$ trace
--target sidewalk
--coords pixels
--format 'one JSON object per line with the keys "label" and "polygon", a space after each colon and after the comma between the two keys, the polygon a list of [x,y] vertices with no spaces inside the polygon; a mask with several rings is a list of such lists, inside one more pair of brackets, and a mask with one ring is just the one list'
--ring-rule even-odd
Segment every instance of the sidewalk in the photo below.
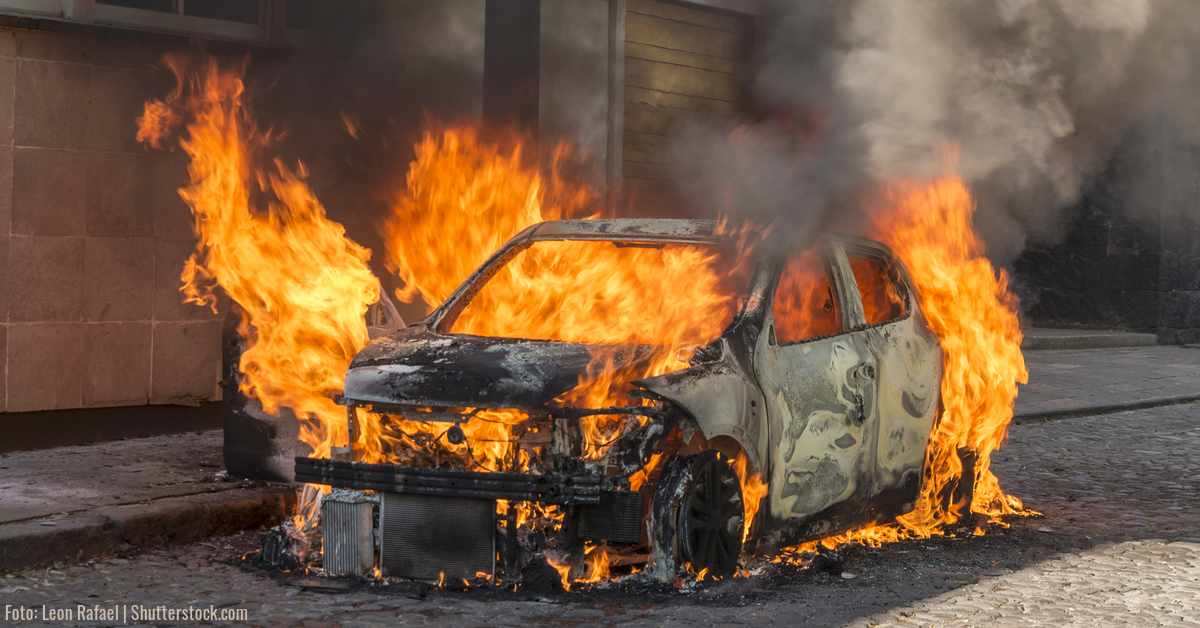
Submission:
{"label": "sidewalk", "polygon": [[297,492],[291,487],[275,487],[256,482],[230,480],[223,474],[221,431],[211,431],[0,455],[0,573],[136,548],[188,543],[279,522],[293,510]]}
{"label": "sidewalk", "polygon": [[1028,384],[1021,386],[1015,409],[1015,422],[1020,423],[1135,409],[1200,400],[1200,346],[1186,345],[1096,349],[1024,351],[1026,364],[1030,374]]}

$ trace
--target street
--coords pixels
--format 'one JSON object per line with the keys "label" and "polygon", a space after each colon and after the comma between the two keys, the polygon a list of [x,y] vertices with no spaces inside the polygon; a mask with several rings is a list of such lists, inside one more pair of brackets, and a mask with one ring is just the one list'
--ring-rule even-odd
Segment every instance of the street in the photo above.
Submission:
{"label": "street", "polygon": [[[752,577],[682,589],[646,585],[634,578],[552,599],[478,588],[465,591],[430,590],[414,583],[358,586],[351,592],[322,592],[318,581],[308,576],[268,573],[239,566],[240,555],[258,547],[258,532],[74,566],[8,575],[0,582],[0,604],[35,608],[39,619],[10,625],[125,625],[118,621],[41,621],[41,609],[155,607],[245,609],[246,621],[213,622],[257,626],[694,626],[698,625],[913,626],[1200,626],[1200,471],[1200,406],[1187,404],[1146,410],[1012,426],[1009,443],[996,454],[995,468],[1006,489],[1045,516],[1012,520],[1009,530],[993,526],[987,535],[908,541],[877,548],[845,547],[842,575],[758,562],[750,565]],[[201,622],[164,620],[155,625],[187,625]]]}

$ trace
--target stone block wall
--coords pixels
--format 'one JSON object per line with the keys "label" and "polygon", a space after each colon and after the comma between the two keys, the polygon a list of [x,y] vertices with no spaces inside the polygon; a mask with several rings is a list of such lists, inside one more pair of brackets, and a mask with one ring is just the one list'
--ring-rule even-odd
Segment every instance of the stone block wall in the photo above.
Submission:
{"label": "stone block wall", "polygon": [[173,85],[172,77],[152,67],[169,48],[150,44],[19,30],[0,30],[0,413],[155,404],[192,404],[219,399],[221,314],[181,302],[179,274],[194,244],[190,213],[175,191],[186,182],[186,163],[180,154],[148,153],[135,140],[135,121],[146,98],[165,96]]}
{"label": "stone block wall", "polygon": [[1102,174],[1089,186],[1075,211],[1077,215],[1064,242],[1052,247],[1030,247],[1014,264],[1014,274],[1022,299],[1022,309],[1030,324],[1055,327],[1078,326],[1120,329],[1157,334],[1161,344],[1200,343],[1200,150],[1161,119],[1135,128]]}

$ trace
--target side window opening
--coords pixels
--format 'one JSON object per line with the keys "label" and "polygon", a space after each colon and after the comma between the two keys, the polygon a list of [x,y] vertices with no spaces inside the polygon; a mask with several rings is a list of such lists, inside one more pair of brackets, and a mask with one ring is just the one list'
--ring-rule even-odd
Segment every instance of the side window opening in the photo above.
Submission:
{"label": "side window opening", "polygon": [[873,325],[901,318],[908,314],[906,294],[898,284],[886,266],[879,261],[858,257],[848,256],[852,271],[859,290],[867,325]]}
{"label": "side window opening", "polygon": [[785,262],[772,306],[776,343],[783,344],[844,332],[837,294],[821,256],[815,250],[791,254]]}

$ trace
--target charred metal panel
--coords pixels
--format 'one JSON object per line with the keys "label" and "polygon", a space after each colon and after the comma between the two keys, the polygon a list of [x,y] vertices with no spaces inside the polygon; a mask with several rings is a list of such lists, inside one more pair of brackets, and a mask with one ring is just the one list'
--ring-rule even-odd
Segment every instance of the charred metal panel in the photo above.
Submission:
{"label": "charred metal panel", "polygon": [[239,370],[240,358],[246,347],[245,339],[237,332],[242,319],[240,308],[234,303],[227,314],[222,335],[222,381],[223,455],[226,469],[232,476],[290,484],[293,480],[292,469],[295,457],[307,455],[312,452],[312,448],[300,440],[300,423],[289,409],[281,407],[277,415],[267,414],[257,399],[244,395],[239,388],[241,377]]}
{"label": "charred metal panel", "polygon": [[869,479],[862,474],[863,460],[869,460],[873,451],[874,431],[873,385],[865,374],[874,358],[861,333],[848,333],[832,337],[789,345],[764,347],[761,351],[759,376],[767,396],[766,404],[771,424],[771,437],[774,453],[770,486],[771,515],[779,519],[805,519],[870,488]]}
{"label": "charred metal panel", "polygon": [[380,570],[384,576],[436,581],[441,577],[473,579],[479,572],[494,576],[496,527],[494,518],[495,502],[490,500],[382,493],[380,520]]}
{"label": "charred metal panel", "polygon": [[541,223],[528,232],[529,240],[568,239],[627,240],[672,243],[719,244],[725,241],[725,237],[717,232],[717,222],[702,220],[665,219],[645,218],[639,219],[560,220]]}
{"label": "charred metal panel", "polygon": [[[592,359],[588,345],[503,338],[437,334],[418,324],[374,341],[355,356],[350,365],[345,382],[345,397],[357,402],[435,406],[497,407],[527,409],[537,408],[577,385]],[[613,347],[614,362],[620,367],[631,365],[649,355],[651,349],[636,347]]]}
{"label": "charred metal panel", "polygon": [[[674,403],[687,412],[707,439],[712,439],[718,436],[729,436],[737,440],[746,452],[755,470],[762,471],[764,467],[760,452],[760,437],[763,421],[763,398],[753,379],[745,373],[728,349],[721,348],[716,362],[702,364],[654,378],[640,380],[634,383]],[[722,338],[719,345],[723,347],[728,343]]]}
{"label": "charred metal panel", "polygon": [[578,538],[593,540],[605,540],[623,543],[638,543],[641,539],[645,495],[638,491],[605,490],[601,492],[600,503],[580,506],[580,516],[577,534]]}
{"label": "charred metal panel", "polygon": [[360,492],[335,489],[323,496],[321,502],[322,508],[321,517],[324,571],[330,575],[344,576],[348,575],[359,576],[371,574],[375,565],[374,521],[374,498]]}
{"label": "charred metal panel", "polygon": [[875,462],[877,481],[881,487],[902,486],[914,478],[920,483],[929,439],[938,411],[942,370],[942,351],[934,338],[920,332],[912,316],[867,330],[879,357],[878,397],[879,419],[879,444]]}
{"label": "charred metal panel", "polygon": [[299,482],[331,486],[339,488],[419,495],[477,499],[503,499],[517,501],[531,501],[567,505],[599,502],[602,480],[597,477],[576,477],[560,474],[536,475],[532,474],[479,472],[448,469],[431,469],[303,457],[297,457],[295,461],[295,480]]}
{"label": "charred metal panel", "polygon": [[[770,328],[760,338],[755,357],[756,372],[766,400],[773,457],[769,496],[771,517],[794,527],[840,504],[864,505],[876,490],[867,462],[873,460],[877,431],[875,395],[876,358],[863,331],[849,331],[834,336],[778,345]],[[851,273],[839,243],[830,241],[823,250],[847,329],[861,328],[864,318]],[[768,315],[767,324],[773,328],[774,320]]]}
{"label": "charred metal panel", "polygon": [[839,270],[853,304],[862,312],[861,298],[846,256],[851,255],[879,262],[886,267],[891,280],[902,293],[908,313],[903,318],[863,328],[877,361],[876,398],[879,423],[877,427],[878,441],[873,472],[877,493],[892,491],[894,497],[901,498],[905,491],[896,492],[901,487],[913,487],[908,493],[906,510],[912,508],[919,493],[928,442],[938,412],[943,365],[943,354],[936,336],[930,331],[921,311],[912,279],[905,267],[885,244],[854,236],[835,234]]}

